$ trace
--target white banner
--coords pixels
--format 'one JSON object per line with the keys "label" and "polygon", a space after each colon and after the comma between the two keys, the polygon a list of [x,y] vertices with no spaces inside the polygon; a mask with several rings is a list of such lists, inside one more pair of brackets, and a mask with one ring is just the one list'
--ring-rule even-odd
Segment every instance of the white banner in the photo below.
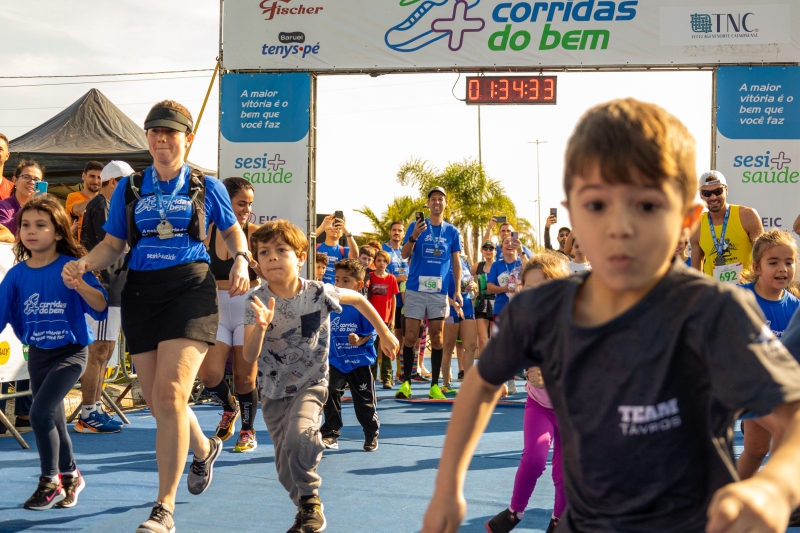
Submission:
{"label": "white banner", "polygon": [[228,74],[222,76],[222,87],[220,125],[220,148],[219,179],[234,176],[241,177],[251,182],[255,191],[251,222],[259,225],[271,220],[287,219],[306,231],[308,215],[308,171],[309,157],[308,146],[310,91],[310,75],[302,73],[284,74]]}
{"label": "white banner", "polygon": [[[14,333],[12,328],[9,324],[0,334],[0,382],[8,382],[17,380],[28,379],[27,362],[27,349],[23,354],[23,346]],[[15,263],[14,262],[13,245],[5,243],[0,243],[0,280],[2,280]]]}
{"label": "white banner", "polygon": [[800,62],[800,6],[795,0],[726,2],[699,6],[691,0],[588,0],[581,1],[477,0],[231,0],[224,3],[223,30],[223,65],[226,70],[297,70],[312,71],[354,69],[484,68],[509,67],[532,70],[540,66],[674,65]]}
{"label": "white banner", "polygon": [[800,213],[800,67],[724,67],[719,70],[717,80],[717,151],[716,168],[725,175],[729,186],[728,202],[755,208],[761,217],[765,230],[773,229],[792,230],[793,222]]}

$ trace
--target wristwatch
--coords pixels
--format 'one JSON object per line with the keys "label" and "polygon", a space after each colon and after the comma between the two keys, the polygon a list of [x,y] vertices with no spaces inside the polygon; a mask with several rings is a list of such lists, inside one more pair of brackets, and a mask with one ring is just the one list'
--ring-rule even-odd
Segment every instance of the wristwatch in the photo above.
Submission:
{"label": "wristwatch", "polygon": [[407,242],[414,243],[417,241],[417,238],[410,236]]}
{"label": "wristwatch", "polygon": [[350,238],[352,238],[352,234],[346,234],[345,237],[349,239]]}
{"label": "wristwatch", "polygon": [[251,262],[249,255],[246,252],[240,251],[233,255],[234,262],[238,256],[240,256],[244,257],[247,263],[250,264]]}

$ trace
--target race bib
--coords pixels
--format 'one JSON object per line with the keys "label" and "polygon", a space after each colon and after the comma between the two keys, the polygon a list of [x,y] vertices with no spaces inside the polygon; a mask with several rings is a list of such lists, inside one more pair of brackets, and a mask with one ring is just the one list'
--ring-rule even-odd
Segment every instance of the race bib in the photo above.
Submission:
{"label": "race bib", "polygon": [[441,293],[442,287],[442,277],[426,276],[419,276],[419,292],[436,293]]}
{"label": "race bib", "polygon": [[725,283],[740,284],[740,276],[743,270],[743,263],[737,263],[729,264],[721,266],[715,266],[713,273],[713,277],[718,281]]}

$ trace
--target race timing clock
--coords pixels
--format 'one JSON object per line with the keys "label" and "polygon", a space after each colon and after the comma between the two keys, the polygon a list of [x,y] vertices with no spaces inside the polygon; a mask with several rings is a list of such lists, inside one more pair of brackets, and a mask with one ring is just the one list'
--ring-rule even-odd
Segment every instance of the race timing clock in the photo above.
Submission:
{"label": "race timing clock", "polygon": [[557,104],[557,76],[477,76],[466,78],[466,104],[471,105],[520,104]]}

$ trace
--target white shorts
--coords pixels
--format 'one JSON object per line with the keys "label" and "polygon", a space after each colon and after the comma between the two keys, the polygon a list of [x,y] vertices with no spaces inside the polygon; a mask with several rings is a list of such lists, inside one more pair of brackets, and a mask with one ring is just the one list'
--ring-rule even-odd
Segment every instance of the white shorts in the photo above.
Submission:
{"label": "white shorts", "polygon": [[218,290],[219,312],[220,319],[217,331],[216,340],[229,346],[243,346],[244,342],[244,313],[246,302],[249,292],[243,295],[234,297],[230,297],[227,290]]}
{"label": "white shorts", "polygon": [[99,322],[93,319],[87,313],[86,318],[88,323],[94,332],[95,340],[102,341],[118,341],[121,327],[121,320],[120,307],[115,307],[109,306],[107,317],[105,320]]}

